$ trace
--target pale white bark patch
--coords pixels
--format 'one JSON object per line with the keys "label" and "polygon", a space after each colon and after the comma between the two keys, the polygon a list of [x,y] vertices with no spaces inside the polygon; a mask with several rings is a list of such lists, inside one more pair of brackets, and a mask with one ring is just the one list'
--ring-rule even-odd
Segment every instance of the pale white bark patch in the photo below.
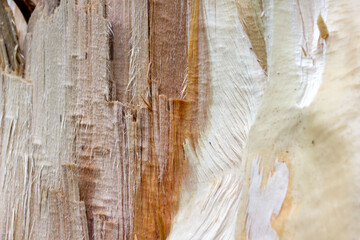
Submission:
{"label": "pale white bark patch", "polygon": [[317,1],[319,0],[289,0],[289,8],[292,18],[292,24],[294,43],[294,50],[298,72],[301,82],[296,105],[301,108],[309,106],[315,97],[322,83],[326,51],[327,44],[325,40],[321,38],[317,23],[318,16],[321,15],[326,22],[327,12],[327,0]]}
{"label": "pale white bark patch", "polygon": [[271,228],[271,219],[272,215],[278,216],[287,193],[289,178],[289,171],[285,163],[275,162],[275,170],[272,176],[270,176],[264,189],[262,189],[261,185],[263,177],[263,172],[260,168],[260,158],[256,157],[253,161],[251,171],[251,179],[248,197],[247,218],[246,226],[247,234],[247,239],[254,240],[274,240],[279,239],[276,232]]}

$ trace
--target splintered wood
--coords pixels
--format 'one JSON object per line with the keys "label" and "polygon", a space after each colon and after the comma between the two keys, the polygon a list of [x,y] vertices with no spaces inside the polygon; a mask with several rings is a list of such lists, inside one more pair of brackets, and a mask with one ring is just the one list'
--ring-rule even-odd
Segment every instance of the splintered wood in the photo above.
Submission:
{"label": "splintered wood", "polygon": [[11,72],[17,75],[22,75],[23,71],[24,64],[23,57],[20,52],[20,48],[19,41],[17,35],[16,27],[12,12],[6,0],[1,0],[0,3],[0,66],[2,71]]}
{"label": "splintered wood", "polygon": [[[179,99],[186,73],[187,45],[186,28],[187,18],[187,4],[182,3],[182,11],[178,12],[176,2],[170,4],[166,1],[152,2],[151,11],[155,13],[149,32],[148,1],[111,1],[95,0],[90,2],[85,1],[60,1],[59,6],[53,1],[38,5],[30,18],[25,52],[26,66],[24,79],[5,74],[1,75],[2,102],[1,117],[1,202],[0,239],[38,239],[135,239],[164,239],[169,234],[171,223],[179,203],[181,180],[186,171],[185,155],[183,145],[188,128],[190,103]],[[2,51],[2,63],[8,66],[15,61]],[[166,18],[176,12],[180,14],[172,17],[172,22],[167,22]],[[2,48],[7,47],[9,40],[0,41]],[[177,50],[174,56],[167,58],[172,50]],[[172,9],[172,13],[166,13],[167,4]],[[181,33],[177,30],[181,22]]]}
{"label": "splintered wood", "polygon": [[[357,239],[360,234],[359,208],[360,136],[359,48],[360,30],[360,0],[290,0],[286,1],[238,0],[16,0],[24,14],[32,15],[20,31],[16,13],[12,15],[8,4],[14,4],[12,0],[0,0],[0,240],[81,239],[85,240],[202,239],[277,240],[286,239]],[[36,8],[32,10],[30,2],[36,3]]]}

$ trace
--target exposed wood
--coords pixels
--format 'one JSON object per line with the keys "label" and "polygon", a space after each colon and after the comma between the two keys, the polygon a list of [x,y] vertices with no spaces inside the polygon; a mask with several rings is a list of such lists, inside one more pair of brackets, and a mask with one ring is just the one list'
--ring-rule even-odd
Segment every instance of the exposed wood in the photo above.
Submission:
{"label": "exposed wood", "polygon": [[[360,34],[359,1],[317,0],[264,1],[230,0],[78,0],[44,1],[37,4],[35,9],[19,7],[31,15],[27,27],[17,31],[17,27],[24,23],[5,0],[0,0],[0,53],[2,68],[0,76],[0,239],[84,239],[95,240],[132,239],[356,239],[359,235],[358,179],[360,142],[359,121],[359,47],[357,41]],[[25,54],[25,70],[23,75],[21,51]],[[26,40],[25,45],[19,44],[21,38]]]}
{"label": "exposed wood", "polygon": [[159,85],[159,93],[175,99],[181,97],[181,91],[185,80],[186,82],[187,60],[187,11],[187,0],[176,0],[172,1],[162,0],[149,0],[150,12],[149,18],[150,28],[150,46],[151,80],[156,81]]}
{"label": "exposed wood", "polygon": [[13,72],[18,75],[22,75],[24,67],[24,63],[23,58],[20,52],[20,47],[17,35],[16,25],[15,24],[13,15],[11,10],[6,0],[0,0],[0,39],[2,39],[1,48],[1,56],[0,63],[3,67],[2,66],[2,71]]}

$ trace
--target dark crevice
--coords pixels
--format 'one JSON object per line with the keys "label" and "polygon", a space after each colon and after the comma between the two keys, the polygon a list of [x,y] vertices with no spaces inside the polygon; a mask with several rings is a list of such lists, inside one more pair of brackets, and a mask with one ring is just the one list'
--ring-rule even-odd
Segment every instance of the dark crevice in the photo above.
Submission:
{"label": "dark crevice", "polygon": [[14,0],[16,4],[22,13],[27,23],[29,20],[31,15],[34,10],[36,5],[30,0]]}

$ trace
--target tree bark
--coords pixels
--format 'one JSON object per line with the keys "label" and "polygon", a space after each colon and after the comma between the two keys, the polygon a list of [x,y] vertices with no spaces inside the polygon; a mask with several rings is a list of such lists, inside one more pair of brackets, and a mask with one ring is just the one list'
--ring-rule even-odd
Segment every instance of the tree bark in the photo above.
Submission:
{"label": "tree bark", "polygon": [[[11,15],[6,2],[0,0],[0,21],[8,23],[1,25],[1,43],[0,181],[0,239],[254,239],[356,239],[360,233],[358,200],[360,187],[357,182],[360,163],[359,78],[359,55],[360,19],[357,13],[360,1],[272,0],[80,0],[43,1],[27,11],[31,16],[25,30],[17,31],[11,24],[18,25],[17,14]],[[15,60],[21,61],[21,51],[25,57],[24,73]],[[25,31],[25,43],[23,47],[17,43]]]}

